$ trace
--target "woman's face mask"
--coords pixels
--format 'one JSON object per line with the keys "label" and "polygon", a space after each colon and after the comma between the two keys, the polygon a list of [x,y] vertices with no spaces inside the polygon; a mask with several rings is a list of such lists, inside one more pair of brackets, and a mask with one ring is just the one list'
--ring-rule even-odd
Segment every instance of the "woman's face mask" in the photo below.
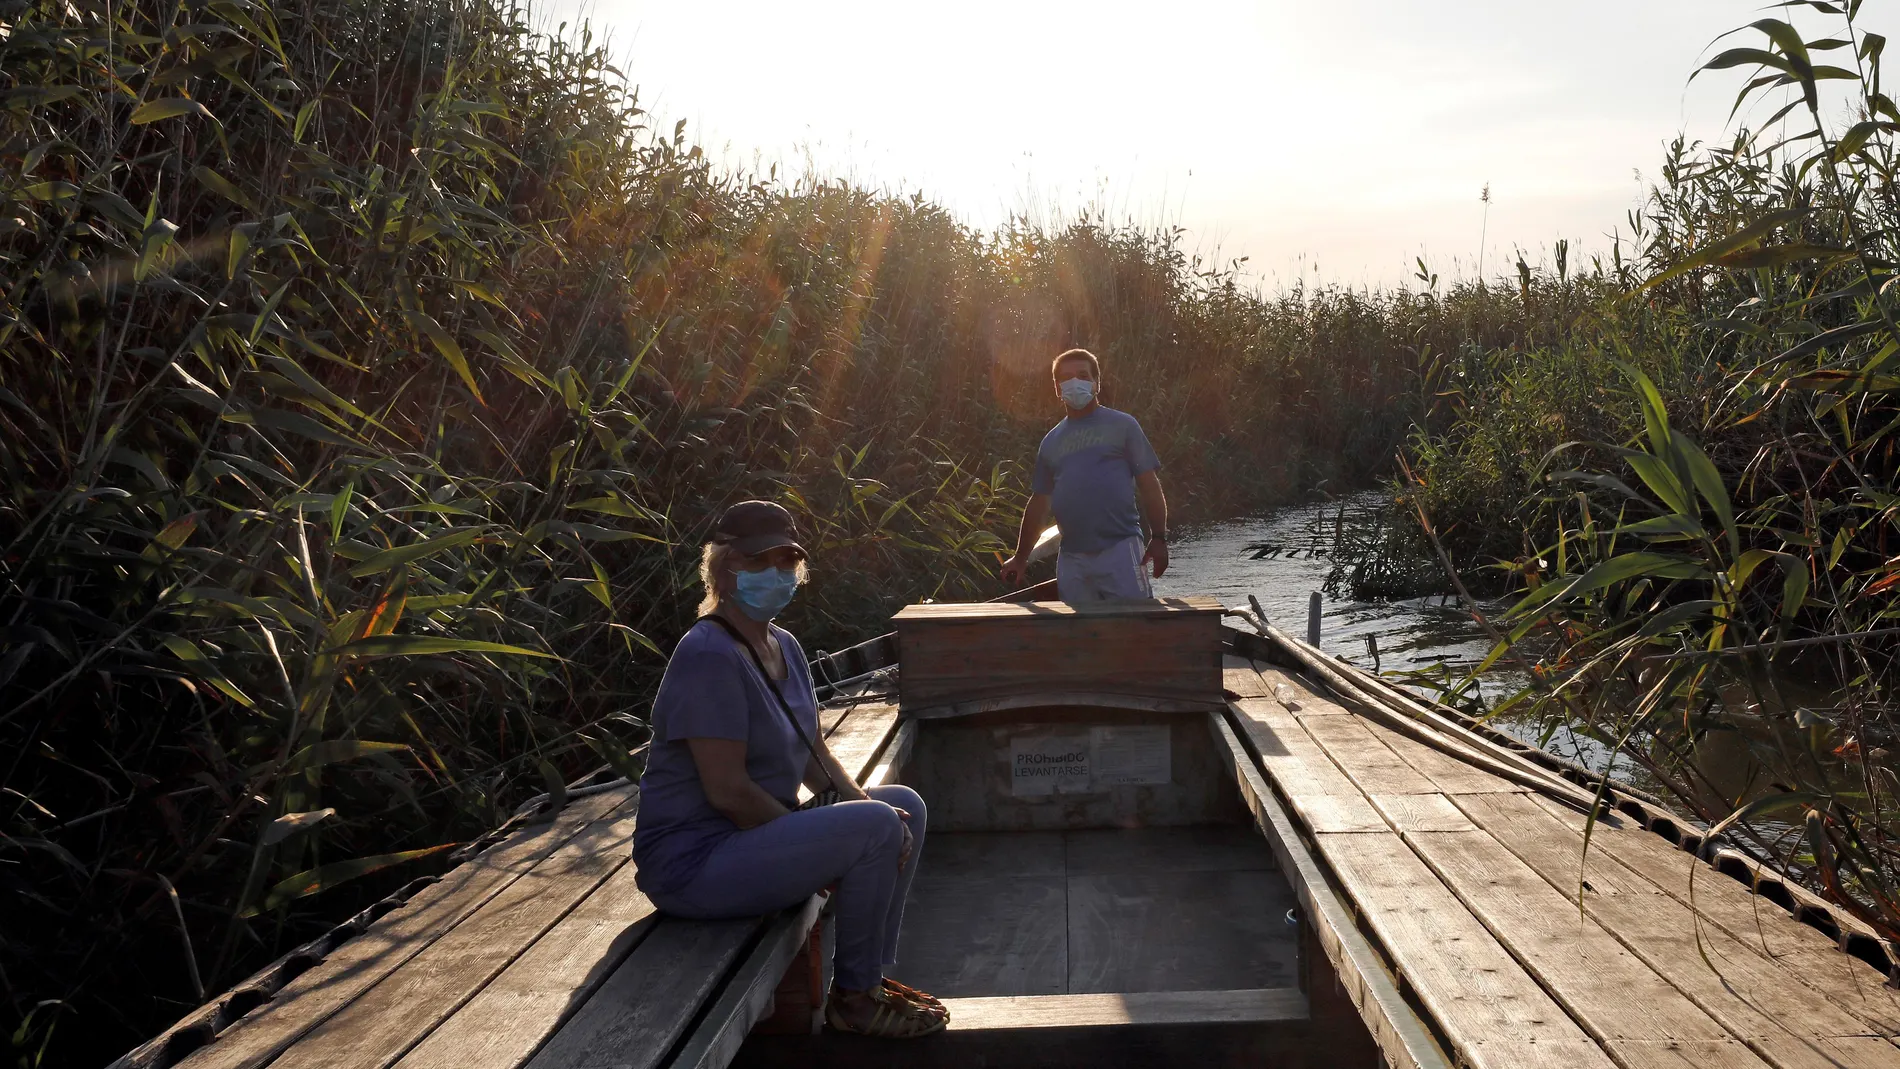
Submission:
{"label": "woman's face mask", "polygon": [[1087,407],[1095,397],[1095,383],[1091,380],[1079,378],[1071,378],[1060,383],[1059,391],[1064,402],[1070,409],[1078,411]]}
{"label": "woman's face mask", "polygon": [[739,570],[735,572],[734,598],[743,612],[751,618],[761,622],[769,621],[785,609],[794,596],[798,583],[797,568],[768,567],[757,571]]}

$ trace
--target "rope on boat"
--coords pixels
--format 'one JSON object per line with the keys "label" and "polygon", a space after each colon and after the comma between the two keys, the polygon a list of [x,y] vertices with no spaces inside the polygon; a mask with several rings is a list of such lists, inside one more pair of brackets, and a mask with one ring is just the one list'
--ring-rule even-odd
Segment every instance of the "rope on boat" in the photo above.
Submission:
{"label": "rope on boat", "polygon": [[[843,694],[843,689],[855,685],[862,684],[866,686],[875,681],[880,681],[894,672],[894,666],[887,665],[835,682],[822,682],[815,684],[814,691],[826,691],[830,693],[822,700],[828,703],[847,696]],[[849,697],[863,697],[863,693]]]}

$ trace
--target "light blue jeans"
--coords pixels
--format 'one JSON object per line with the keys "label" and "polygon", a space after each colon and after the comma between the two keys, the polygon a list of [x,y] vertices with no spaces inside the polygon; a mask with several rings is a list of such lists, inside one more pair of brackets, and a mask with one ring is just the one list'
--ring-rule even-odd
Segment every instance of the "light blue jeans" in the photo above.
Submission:
{"label": "light blue jeans", "polygon": [[[756,916],[801,903],[821,889],[836,882],[833,905],[836,928],[834,971],[836,986],[849,991],[866,991],[882,982],[885,967],[894,963],[905,901],[923,849],[927,816],[922,798],[907,786],[890,785],[868,788],[871,800],[850,801],[793,813],[734,834],[714,848],[695,877],[676,891],[649,897],[664,912],[695,919],[717,919]],[[906,810],[914,843],[912,855],[900,873],[897,865],[903,841],[896,809]]]}

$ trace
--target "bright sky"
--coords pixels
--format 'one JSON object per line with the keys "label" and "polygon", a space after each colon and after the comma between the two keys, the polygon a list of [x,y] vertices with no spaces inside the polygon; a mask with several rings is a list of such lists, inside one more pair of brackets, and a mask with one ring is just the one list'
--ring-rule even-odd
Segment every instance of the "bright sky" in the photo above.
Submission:
{"label": "bright sky", "polygon": [[[1716,35],[1772,12],[1733,0],[1303,0],[1056,3],[1033,0],[962,0],[958,3],[540,0],[536,10],[550,23],[587,14],[661,125],[685,118],[689,137],[732,166],[844,177],[881,188],[923,192],[975,226],[992,226],[1018,213],[1049,222],[1096,204],[1116,220],[1185,226],[1190,250],[1211,258],[1249,257],[1245,270],[1274,290],[1300,279],[1374,285],[1410,282],[1416,255],[1444,276],[1471,275],[1483,232],[1486,275],[1509,271],[1515,245],[1537,263],[1556,237],[1599,252],[1639,198],[1675,132],[1719,138],[1742,72],[1721,72],[1684,84]],[[1864,12],[1861,23],[1885,32],[1896,21],[1890,7]],[[1487,224],[1479,193],[1488,182],[1493,197]],[[1762,41],[1752,30],[1720,47]]]}

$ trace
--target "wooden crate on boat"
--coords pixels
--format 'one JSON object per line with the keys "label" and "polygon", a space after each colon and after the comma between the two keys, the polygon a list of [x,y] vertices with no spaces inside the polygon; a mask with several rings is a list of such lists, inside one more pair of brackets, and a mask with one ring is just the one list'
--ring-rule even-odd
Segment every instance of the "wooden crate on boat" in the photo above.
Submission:
{"label": "wooden crate on boat", "polygon": [[1063,694],[1120,697],[1135,707],[1187,708],[1201,702],[1217,708],[1222,699],[1221,604],[1213,598],[1197,596],[1082,605],[1053,602],[916,604],[895,614],[900,650],[899,697],[905,710],[979,705]]}

